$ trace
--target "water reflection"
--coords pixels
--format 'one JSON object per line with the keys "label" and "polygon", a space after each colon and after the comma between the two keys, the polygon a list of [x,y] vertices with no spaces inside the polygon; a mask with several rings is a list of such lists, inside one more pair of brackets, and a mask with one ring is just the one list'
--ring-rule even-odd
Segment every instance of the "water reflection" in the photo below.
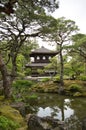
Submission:
{"label": "water reflection", "polygon": [[[55,118],[56,119],[62,120],[62,113],[60,109],[56,106],[52,108],[48,107],[44,108],[40,107],[38,109],[37,115],[41,117],[43,117],[50,116]],[[70,117],[70,116],[74,114],[74,110],[73,110],[67,106],[65,104],[64,108],[65,106],[64,115],[64,119],[66,119]]]}
{"label": "water reflection", "polygon": [[34,111],[32,112],[35,113],[39,116],[41,117],[50,116],[57,119],[62,120],[66,122],[68,126],[68,130],[81,130],[81,121],[86,115],[85,116],[86,106],[86,102],[85,98],[71,98],[60,96],[59,96],[56,94],[37,94],[38,98],[36,102],[36,103],[35,105],[35,101],[32,107]]}
{"label": "water reflection", "polygon": [[52,108],[48,107],[45,108],[39,107],[37,114],[37,115],[41,117],[52,116],[53,110]]}

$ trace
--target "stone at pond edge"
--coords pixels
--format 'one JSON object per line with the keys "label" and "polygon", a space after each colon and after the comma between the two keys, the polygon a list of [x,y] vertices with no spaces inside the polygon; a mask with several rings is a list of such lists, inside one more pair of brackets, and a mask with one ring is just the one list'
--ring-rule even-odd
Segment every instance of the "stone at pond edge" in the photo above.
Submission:
{"label": "stone at pond edge", "polygon": [[12,107],[18,110],[22,116],[25,116],[25,103],[21,102],[16,102],[18,103],[12,103],[11,106]]}
{"label": "stone at pond edge", "polygon": [[84,118],[82,122],[82,130],[86,130],[86,118]]}
{"label": "stone at pond edge", "polygon": [[67,130],[67,129],[63,121],[60,121],[56,119],[54,119],[50,117],[39,117],[33,114],[29,114],[27,117],[28,125],[28,130]]}

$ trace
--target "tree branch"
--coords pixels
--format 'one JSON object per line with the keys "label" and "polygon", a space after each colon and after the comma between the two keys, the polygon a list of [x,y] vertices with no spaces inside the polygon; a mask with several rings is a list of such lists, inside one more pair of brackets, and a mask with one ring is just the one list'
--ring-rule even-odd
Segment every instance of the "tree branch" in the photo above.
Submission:
{"label": "tree branch", "polygon": [[9,15],[12,13],[14,13],[13,6],[17,1],[18,0],[9,0],[9,2],[4,4],[2,2],[1,4],[3,5],[0,5],[0,13],[4,12],[5,13]]}

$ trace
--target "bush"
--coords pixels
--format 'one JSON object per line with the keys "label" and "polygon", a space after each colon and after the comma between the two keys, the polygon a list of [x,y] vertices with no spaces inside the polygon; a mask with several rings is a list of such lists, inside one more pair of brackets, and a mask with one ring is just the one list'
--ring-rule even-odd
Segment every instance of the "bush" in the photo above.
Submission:
{"label": "bush", "polygon": [[30,106],[31,104],[35,104],[35,102],[36,102],[38,97],[36,97],[38,96],[34,94],[30,96],[28,96],[28,95],[24,97],[24,102],[28,102],[27,103],[29,102]]}
{"label": "bush", "polygon": [[41,79],[42,82],[46,82],[50,80],[50,78],[45,78]]}
{"label": "bush", "polygon": [[86,81],[86,76],[80,76],[79,79],[83,81]]}
{"label": "bush", "polygon": [[17,72],[17,77],[22,78],[20,79],[24,79],[25,75],[23,71],[23,73],[20,72]]}
{"label": "bush", "polygon": [[24,73],[26,76],[31,75],[31,69],[30,68],[26,68],[26,69]]}
{"label": "bush", "polygon": [[60,75],[59,77],[58,75],[54,77],[54,82],[60,82]]}
{"label": "bush", "polygon": [[30,87],[34,84],[33,83],[32,81],[24,80],[18,80],[13,83],[13,87],[19,88],[20,87]]}
{"label": "bush", "polygon": [[4,116],[0,116],[0,130],[15,130],[20,127],[19,126],[19,125],[10,119],[9,119]]}
{"label": "bush", "polygon": [[81,92],[82,91],[82,87],[77,84],[71,84],[68,89],[69,91],[74,92]]}
{"label": "bush", "polygon": [[29,90],[33,84],[33,82],[32,81],[24,80],[18,80],[14,82],[13,85],[13,92],[12,96],[13,100],[18,101],[22,101],[23,95],[25,95]]}

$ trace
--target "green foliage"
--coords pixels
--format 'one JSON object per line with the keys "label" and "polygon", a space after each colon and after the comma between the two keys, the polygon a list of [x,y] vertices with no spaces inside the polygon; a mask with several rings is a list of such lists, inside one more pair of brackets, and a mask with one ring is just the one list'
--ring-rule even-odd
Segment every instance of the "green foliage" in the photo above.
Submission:
{"label": "green foliage", "polygon": [[69,91],[74,92],[81,92],[82,91],[82,87],[80,85],[76,84],[71,84],[68,88]]}
{"label": "green foliage", "polygon": [[19,129],[19,125],[10,119],[9,119],[4,116],[0,116],[0,129],[3,130],[16,130],[18,127]]}
{"label": "green foliage", "polygon": [[12,87],[13,85],[14,95],[13,96],[16,94],[22,93],[26,92],[28,88],[30,88],[33,84],[33,82],[32,81],[24,80],[17,80],[14,82],[13,83]]}
{"label": "green foliage", "polygon": [[31,94],[33,95],[26,95],[23,100],[25,100],[23,101],[28,103],[29,101],[29,104],[34,104],[35,102],[36,101],[37,101],[38,96],[35,94]]}
{"label": "green foliage", "polygon": [[[83,62],[81,62],[79,57],[77,56],[79,55],[77,55],[73,57],[70,61],[65,64],[64,65],[65,69],[64,67],[64,74],[68,76],[72,79],[76,78],[81,74],[84,72],[84,67]],[[77,61],[77,62],[76,63],[76,61]]]}
{"label": "green foliage", "polygon": [[33,83],[32,81],[24,80],[17,80],[13,83],[13,87],[17,88],[30,87],[34,84]]}
{"label": "green foliage", "polygon": [[63,84],[63,80],[64,70],[64,62],[63,53],[62,55],[63,49],[65,49],[67,46],[67,44],[64,44],[65,42],[70,41],[70,38],[73,34],[75,32],[78,30],[78,27],[76,26],[74,21],[65,19],[64,17],[60,17],[62,18],[58,18],[56,21],[56,25],[55,25],[49,30],[52,30],[52,32],[49,32],[49,35],[47,35],[48,40],[50,40],[52,42],[57,43],[55,44],[59,47],[56,48],[59,50],[56,50],[60,53],[59,54],[60,68],[59,66],[60,70],[59,68],[60,71],[60,80],[61,84]]}
{"label": "green foliage", "polygon": [[54,80],[54,82],[60,82],[60,77],[61,76],[57,75],[53,78]]}
{"label": "green foliage", "polygon": [[50,63],[44,67],[45,72],[48,72],[50,76],[54,76],[56,74],[57,70],[58,67],[59,69],[57,62],[57,57],[52,57],[54,58],[50,58]]}
{"label": "green foliage", "polygon": [[48,78],[44,78],[40,80],[43,82],[46,82],[50,80],[50,78],[46,77]]}
{"label": "green foliage", "polygon": [[28,97],[31,99],[37,99],[37,95],[36,94],[34,94]]}
{"label": "green foliage", "polygon": [[43,74],[44,74],[44,69],[38,69],[37,71],[40,75]]}
{"label": "green foliage", "polygon": [[25,75],[22,71],[22,74],[21,72],[17,72],[17,77],[22,78],[20,79],[24,79]]}
{"label": "green foliage", "polygon": [[86,35],[84,34],[77,34],[72,37],[73,45],[71,47],[71,52],[74,53],[74,52],[78,54],[78,55],[84,59],[83,62],[86,58]]}
{"label": "green foliage", "polygon": [[24,80],[16,80],[13,84],[13,92],[12,96],[13,100],[18,102],[19,101],[25,100],[24,99],[24,97],[26,93],[28,93],[29,90],[34,83],[32,81]]}
{"label": "green foliage", "polygon": [[86,76],[82,75],[84,76],[80,76],[79,79],[83,81],[86,81]]}
{"label": "green foliage", "polygon": [[27,76],[31,74],[31,69],[30,68],[26,68],[25,72],[23,73]]}
{"label": "green foliage", "polygon": [[16,59],[17,69],[19,72],[23,72],[24,62],[25,64],[25,59],[23,55],[22,54],[18,54],[18,55]]}

